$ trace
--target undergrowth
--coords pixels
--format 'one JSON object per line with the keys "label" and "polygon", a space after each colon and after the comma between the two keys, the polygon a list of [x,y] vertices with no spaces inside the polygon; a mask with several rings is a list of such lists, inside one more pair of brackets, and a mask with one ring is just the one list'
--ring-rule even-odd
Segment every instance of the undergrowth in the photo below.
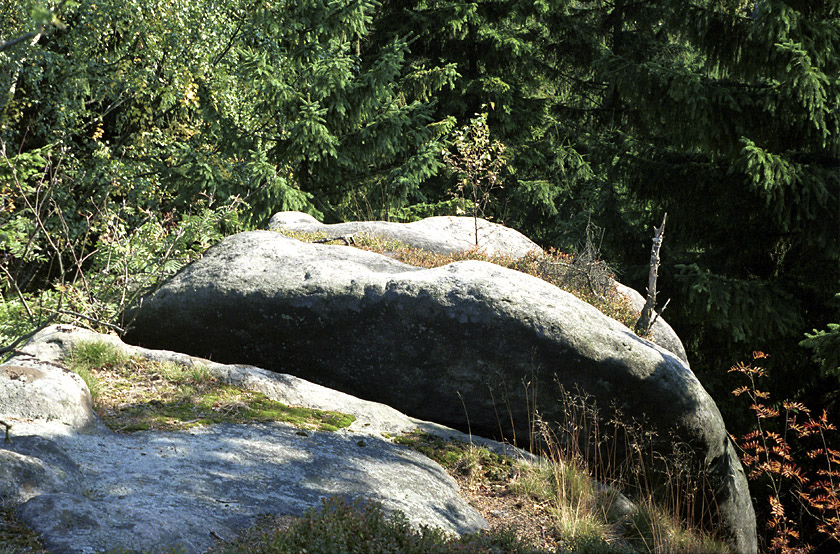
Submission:
{"label": "undergrowth", "polygon": [[570,391],[560,386],[558,397],[563,415],[550,425],[542,421],[536,423],[542,442],[541,454],[551,460],[559,468],[571,466],[596,482],[607,484],[593,488],[580,498],[594,497],[588,503],[622,507],[616,496],[619,491],[633,499],[634,510],[611,514],[610,521],[619,520],[621,533],[627,543],[640,552],[658,553],[705,554],[729,553],[731,549],[716,536],[714,527],[708,525],[719,517],[703,468],[699,466],[691,448],[676,436],[660,437],[646,421],[629,418],[614,406],[603,412],[591,397],[580,390]]}
{"label": "undergrowth", "polygon": [[[57,222],[42,220],[46,208],[31,207],[32,214],[24,218],[31,229],[19,236],[0,237],[0,275],[0,356],[13,351],[14,347],[36,331],[52,323],[73,323],[99,330],[119,331],[129,323],[118,320],[126,307],[197,258],[227,234],[246,229],[239,216],[248,206],[236,196],[220,203],[208,195],[194,205],[194,213],[184,214],[138,210],[124,205],[117,209],[105,199],[103,206],[95,209],[86,229],[80,234]],[[39,237],[48,237],[46,244],[38,245]],[[44,203],[51,197],[44,194]],[[127,219],[135,223],[127,226]]]}
{"label": "undergrowth", "polygon": [[[614,481],[614,486],[604,486],[593,479],[591,470],[582,459],[573,459],[555,442],[547,442],[539,463],[528,463],[495,454],[482,447],[418,432],[395,438],[394,442],[409,446],[438,462],[458,478],[463,488],[485,490],[505,490],[499,495],[516,498],[513,504],[522,505],[538,520],[537,513],[545,512],[549,523],[537,521],[533,524],[554,544],[552,551],[565,553],[642,554],[730,554],[729,547],[691,525],[684,519],[676,515],[673,506],[658,502],[650,492],[628,508],[627,501],[618,493],[622,483]],[[522,528],[509,530],[517,535],[523,533]]]}
{"label": "undergrowth", "polygon": [[0,554],[49,554],[37,534],[21,522],[12,508],[0,505]]}
{"label": "undergrowth", "polygon": [[225,544],[212,549],[211,554],[238,554],[243,552],[267,554],[331,553],[354,554],[437,554],[454,553],[475,554],[486,553],[535,554],[543,552],[530,547],[508,532],[488,533],[478,533],[458,538],[448,535],[437,529],[427,527],[413,528],[404,514],[400,512],[386,514],[379,504],[372,502],[352,501],[341,497],[332,497],[322,501],[320,508],[308,510],[302,518],[284,529],[278,529],[270,524],[254,528],[232,543]]}
{"label": "undergrowth", "polygon": [[[759,389],[758,379],[766,377],[766,369],[752,363],[746,364],[741,362],[729,370],[744,375],[748,383],[734,390],[733,395],[747,398],[756,419],[755,429],[733,440],[741,449],[741,459],[761,501],[767,505],[756,507],[766,515],[767,547],[769,552],[784,554],[803,554],[817,550],[821,552],[840,552],[840,451],[829,445],[836,444],[833,434],[838,428],[830,421],[826,410],[815,416],[807,406],[799,402],[784,401],[779,404],[771,404],[769,393]],[[768,356],[756,351],[753,355],[754,363]]]}
{"label": "undergrowth", "polygon": [[126,356],[115,346],[103,341],[81,341],[75,345],[68,360],[68,367],[83,378],[91,391],[95,409],[105,424],[114,431],[127,432],[143,430],[175,430],[217,423],[242,423],[262,421],[281,421],[301,427],[332,431],[348,426],[355,420],[353,416],[337,412],[290,406],[270,399],[262,393],[245,390],[222,382],[201,364],[187,365],[170,362],[155,362]]}

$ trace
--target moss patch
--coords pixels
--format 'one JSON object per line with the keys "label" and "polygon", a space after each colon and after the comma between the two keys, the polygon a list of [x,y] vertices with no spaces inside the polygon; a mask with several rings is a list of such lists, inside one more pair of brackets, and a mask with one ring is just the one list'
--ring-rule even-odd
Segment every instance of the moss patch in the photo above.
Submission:
{"label": "moss patch", "polygon": [[517,465],[510,457],[498,455],[484,448],[455,440],[447,440],[419,431],[415,431],[405,435],[394,437],[393,442],[408,446],[435,461],[448,470],[459,472],[470,480],[480,479],[495,482],[503,482],[520,473],[524,466]]}
{"label": "moss patch", "polygon": [[94,407],[106,426],[117,432],[130,432],[144,430],[178,430],[217,423],[242,423],[276,421],[288,423],[304,428],[332,431],[348,426],[355,420],[354,416],[337,412],[290,406],[270,399],[262,393],[245,390],[219,381],[205,366],[159,362],[116,356],[120,349],[103,342],[80,342],[74,349],[68,361],[68,368],[83,376],[91,389],[98,391],[94,397]]}
{"label": "moss patch", "polygon": [[0,507],[0,554],[48,554],[37,534],[35,533],[18,519],[13,509],[8,507]]}

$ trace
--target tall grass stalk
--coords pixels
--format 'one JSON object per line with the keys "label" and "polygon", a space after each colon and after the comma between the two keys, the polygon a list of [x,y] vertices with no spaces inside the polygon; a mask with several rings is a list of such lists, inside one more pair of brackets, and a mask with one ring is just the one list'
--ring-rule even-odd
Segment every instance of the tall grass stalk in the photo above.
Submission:
{"label": "tall grass stalk", "polygon": [[[692,460],[691,449],[675,437],[663,442],[644,423],[630,420],[613,407],[610,419],[603,417],[593,398],[580,391],[571,392],[561,388],[559,399],[563,406],[561,421],[551,424],[540,421],[540,454],[551,460],[553,486],[556,490],[558,530],[579,540],[591,533],[605,537],[627,535],[639,552],[684,554],[725,553],[731,549],[700,529],[716,515],[714,504],[701,491],[707,490],[702,471]],[[630,511],[621,497],[622,492],[635,500],[635,509]],[[672,444],[669,453],[660,452],[659,445]]]}

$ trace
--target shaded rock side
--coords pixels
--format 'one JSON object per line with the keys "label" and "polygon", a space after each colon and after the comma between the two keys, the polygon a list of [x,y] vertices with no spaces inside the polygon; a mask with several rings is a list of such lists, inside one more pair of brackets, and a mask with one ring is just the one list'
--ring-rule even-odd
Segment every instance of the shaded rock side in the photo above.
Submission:
{"label": "shaded rock side", "polygon": [[[173,363],[189,367],[200,366],[219,380],[246,390],[263,393],[269,398],[289,405],[324,410],[331,410],[352,415],[355,419],[346,431],[361,435],[370,435],[379,438],[409,433],[418,430],[446,439],[478,444],[498,454],[534,462],[535,457],[506,443],[501,443],[459,431],[430,421],[413,418],[387,405],[363,399],[313,383],[292,375],[280,373],[245,364],[224,364],[174,351],[149,349],[124,343],[119,337],[69,325],[52,325],[35,334],[8,363],[13,364],[23,358],[36,360],[57,370],[62,370],[61,363],[79,343],[100,342],[108,343],[126,356],[160,363]],[[12,418],[12,436],[30,432],[43,426],[36,420],[26,424]],[[95,427],[85,431],[95,432]]]}
{"label": "shaded rock side", "polygon": [[177,349],[223,362],[243,361],[296,375],[361,397],[385,403],[411,415],[482,434],[528,438],[534,405],[544,420],[559,420],[563,414],[557,387],[585,392],[605,408],[614,403],[625,416],[646,420],[659,437],[676,437],[692,446],[695,461],[710,475],[710,491],[720,511],[717,526],[739,552],[756,552],[755,520],[743,470],[731,446],[718,409],[691,371],[673,354],[638,337],[627,328],[569,294],[534,277],[483,262],[467,261],[427,270],[407,266],[383,256],[344,247],[307,244],[271,232],[255,231],[230,237],[209,250],[202,259],[184,269],[127,316],[132,321],[125,340],[148,347]]}
{"label": "shaded rock side", "polygon": [[[329,237],[350,235],[360,233],[391,240],[395,240],[412,247],[440,254],[451,254],[468,250],[476,247],[490,255],[497,254],[506,255],[518,258],[536,250],[541,250],[539,246],[521,233],[513,229],[481,219],[476,220],[471,217],[443,216],[432,217],[409,223],[401,223],[380,221],[366,222],[351,222],[332,224],[323,224],[309,214],[298,212],[279,212],[270,219],[268,227],[271,231],[284,229],[311,233],[318,232],[326,233]],[[476,223],[478,227],[478,245],[476,241]]]}
{"label": "shaded rock side", "polygon": [[52,441],[38,436],[15,437],[11,442],[0,443],[0,482],[0,505],[17,505],[37,496],[68,491],[78,495],[82,495],[81,474],[76,463]]}

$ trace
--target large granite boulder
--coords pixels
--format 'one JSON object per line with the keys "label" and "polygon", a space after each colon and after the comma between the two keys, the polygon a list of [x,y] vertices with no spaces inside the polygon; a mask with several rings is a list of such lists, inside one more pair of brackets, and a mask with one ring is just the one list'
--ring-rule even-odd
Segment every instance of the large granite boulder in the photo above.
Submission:
{"label": "large granite boulder", "polygon": [[481,434],[500,434],[523,441],[532,431],[534,409],[549,423],[564,418],[559,388],[587,394],[605,410],[614,405],[625,416],[644,421],[661,438],[675,437],[690,446],[694,463],[703,470],[718,509],[717,526],[740,553],[756,552],[755,519],[744,472],[726,432],[718,408],[686,365],[672,353],[635,335],[632,331],[567,293],[539,279],[485,262],[467,261],[427,270],[408,266],[384,256],[347,247],[308,244],[268,231],[255,231],[231,236],[207,251],[203,258],[187,267],[126,316],[131,325],[125,337],[128,342],[156,348],[176,349],[222,362],[246,362],[293,374],[371,400],[388,404],[408,414]]}
{"label": "large granite boulder", "polygon": [[[38,533],[51,553],[62,554],[114,551],[201,553],[222,540],[230,540],[265,514],[298,516],[327,497],[337,495],[380,502],[386,511],[401,510],[415,526],[428,525],[455,534],[471,533],[487,526],[486,521],[461,497],[457,483],[436,463],[416,452],[388,441],[385,436],[420,429],[443,437],[468,438],[457,431],[407,417],[392,408],[358,399],[290,376],[243,365],[225,365],[172,352],[147,350],[122,343],[118,338],[67,326],[52,326],[38,333],[12,360],[0,366],[0,379],[11,374],[11,394],[0,393],[0,411],[12,430],[8,443],[0,433],[0,507],[14,507],[21,521]],[[351,427],[334,432],[301,430],[284,423],[221,424],[170,432],[148,431],[126,434],[112,432],[92,413],[85,383],[71,378],[61,362],[79,341],[107,342],[134,358],[202,366],[219,380],[264,393],[270,398],[300,406],[341,411],[357,417]],[[20,402],[19,383],[31,383],[30,391],[43,410],[40,414],[32,404]],[[516,455],[512,448],[482,440],[490,449]],[[67,392],[43,383],[65,383]],[[75,402],[79,410],[68,409]],[[38,371],[27,369],[38,364]]]}
{"label": "large granite boulder", "polygon": [[[434,253],[450,255],[476,248],[474,228],[478,225],[479,249],[489,255],[499,255],[517,258],[543,251],[538,245],[516,230],[482,219],[475,220],[471,217],[439,216],[408,223],[377,221],[367,222],[361,221],[332,224],[323,224],[311,215],[294,211],[274,213],[268,224],[268,230],[326,234],[328,238],[341,238],[358,234],[364,234],[382,239],[398,241],[411,247]],[[686,351],[679,337],[662,317],[658,317],[651,328],[650,335],[653,341],[675,354],[688,365]],[[616,291],[627,299],[632,308],[640,312],[646,300],[639,292],[618,282],[613,282]]]}

